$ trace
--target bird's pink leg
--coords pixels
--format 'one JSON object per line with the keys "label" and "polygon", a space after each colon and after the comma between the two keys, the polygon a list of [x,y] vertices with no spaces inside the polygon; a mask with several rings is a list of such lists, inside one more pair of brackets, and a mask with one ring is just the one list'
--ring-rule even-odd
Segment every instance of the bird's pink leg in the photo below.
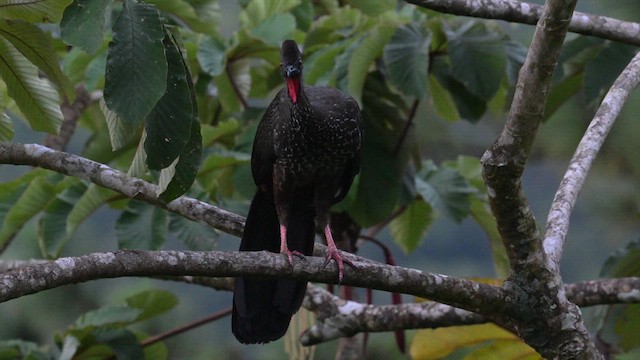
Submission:
{"label": "bird's pink leg", "polygon": [[292,251],[288,249],[287,241],[287,237],[286,235],[287,231],[286,226],[282,225],[280,225],[280,239],[281,237],[280,253],[286,255],[291,266],[293,266],[293,256],[297,256],[302,258],[304,259],[305,258],[304,254],[303,254],[298,251]]}
{"label": "bird's pink leg", "polygon": [[324,229],[324,234],[326,238],[328,248],[325,257],[325,266],[333,259],[336,261],[338,268],[339,283],[341,283],[343,278],[344,271],[344,267],[343,263],[346,263],[352,267],[356,267],[349,259],[343,258],[335,244],[331,232],[329,225],[326,225]]}

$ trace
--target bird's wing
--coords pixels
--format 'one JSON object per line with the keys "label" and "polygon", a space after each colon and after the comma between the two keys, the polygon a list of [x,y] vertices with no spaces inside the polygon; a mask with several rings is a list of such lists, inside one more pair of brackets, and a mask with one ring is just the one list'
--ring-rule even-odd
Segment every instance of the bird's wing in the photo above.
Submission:
{"label": "bird's wing", "polygon": [[274,134],[273,130],[275,125],[280,119],[280,114],[279,110],[280,104],[284,101],[285,89],[282,89],[276,96],[265,112],[258,126],[254,140],[251,161],[252,175],[257,186],[269,185],[272,183],[273,165],[276,159],[274,148]]}

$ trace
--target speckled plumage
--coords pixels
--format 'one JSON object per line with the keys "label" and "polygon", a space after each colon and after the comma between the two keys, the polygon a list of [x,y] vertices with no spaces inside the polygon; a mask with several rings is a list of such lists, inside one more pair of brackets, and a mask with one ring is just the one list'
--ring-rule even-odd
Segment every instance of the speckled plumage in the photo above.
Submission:
{"label": "speckled plumage", "polygon": [[[251,164],[253,177],[258,188],[248,215],[240,250],[245,251],[266,250],[286,254],[291,262],[293,255],[312,255],[316,227],[322,229],[328,244],[327,261],[334,259],[338,265],[340,280],[343,272],[343,260],[335,246],[329,226],[329,207],[345,197],[359,169],[362,138],[362,124],[360,108],[354,99],[338,90],[326,87],[303,86],[301,82],[302,70],[301,55],[294,41],[288,40],[283,43],[281,54],[282,70],[287,86],[278,93],[267,109],[257,129],[253,147]],[[234,334],[241,343],[264,343],[280,338],[286,332],[291,317],[298,309],[304,296],[306,283],[287,280],[266,280],[238,278],[235,283],[232,328]]]}

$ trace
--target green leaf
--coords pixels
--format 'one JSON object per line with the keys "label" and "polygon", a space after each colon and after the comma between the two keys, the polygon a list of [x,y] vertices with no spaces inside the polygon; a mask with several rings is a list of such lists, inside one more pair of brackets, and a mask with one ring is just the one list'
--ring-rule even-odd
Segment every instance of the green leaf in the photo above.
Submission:
{"label": "green leaf", "polygon": [[632,46],[614,42],[608,42],[606,46],[598,54],[593,60],[587,63],[584,70],[584,92],[587,103],[592,104],[599,103],[601,99],[606,93],[615,80],[624,69],[637,52],[637,48]]}
{"label": "green leaf", "polygon": [[171,292],[164,290],[147,290],[129,297],[125,300],[127,305],[132,308],[140,310],[140,312],[135,321],[142,321],[162,314],[174,308],[178,304],[178,300]]}
{"label": "green leaf", "polygon": [[582,89],[584,75],[582,72],[578,72],[569,76],[553,86],[549,94],[546,106],[545,105],[544,121],[548,120],[558,109]]}
{"label": "green leaf", "polygon": [[388,11],[394,10],[398,4],[396,0],[379,0],[375,1],[367,0],[352,0],[351,2],[352,6],[358,9],[367,15],[373,17],[378,16]]}
{"label": "green leaf", "polygon": [[340,41],[321,48],[304,60],[305,66],[305,82],[312,84],[316,84],[319,80],[329,76],[334,68],[335,64],[335,60],[344,50],[350,43],[346,41]]}
{"label": "green leaf", "polygon": [[168,36],[164,40],[166,56],[168,64],[168,72],[166,92],[147,116],[145,123],[145,129],[147,136],[144,143],[144,148],[147,155],[146,164],[151,170],[159,170],[170,166],[183,151],[190,138],[192,122],[195,114],[187,78],[187,71],[179,49]]}
{"label": "green leaf", "polygon": [[74,205],[72,209],[68,214],[66,222],[67,232],[71,234],[92,214],[102,205],[109,201],[119,197],[120,194],[108,189],[98,186],[94,184],[90,184],[79,198],[72,204]]}
{"label": "green leaf", "polygon": [[73,360],[74,356],[80,347],[81,343],[76,337],[71,335],[65,336],[61,352],[57,360]]}
{"label": "green leaf", "polygon": [[164,12],[169,13],[171,18],[179,19],[180,24],[191,31],[211,35],[216,35],[216,27],[211,24],[219,24],[219,7],[216,1],[203,1],[167,0],[147,0],[146,3],[156,5],[158,9]]}
{"label": "green leaf", "polygon": [[225,111],[232,112],[241,111],[243,104],[239,97],[246,98],[251,87],[250,64],[249,59],[242,59],[226,65],[227,70],[215,78],[214,82],[218,89],[218,99]]}
{"label": "green leaf", "polygon": [[109,133],[112,149],[114,151],[121,149],[128,145],[138,134],[137,126],[123,121],[117,113],[108,109],[103,99],[101,99],[99,103],[101,111],[103,112]]}
{"label": "green leaf", "polygon": [[86,185],[80,182],[76,182],[60,194],[52,201],[48,205],[39,221],[38,234],[38,242],[43,256],[50,258],[57,258],[65,245],[68,241],[71,234],[67,226],[67,219],[73,208],[75,203],[79,200],[87,188]]}
{"label": "green leaf", "polygon": [[60,24],[62,39],[68,44],[82,49],[91,54],[95,53],[102,45],[105,20],[105,12],[107,8],[114,0],[74,0],[73,4],[66,8]]}
{"label": "green leaf", "polygon": [[203,70],[211,76],[218,76],[223,72],[226,65],[226,61],[225,46],[221,40],[213,37],[206,37],[199,45],[197,53],[197,58]]}
{"label": "green leaf", "polygon": [[116,224],[116,236],[118,240],[118,245],[120,249],[133,249],[156,250],[160,248],[165,240],[167,228],[167,215],[164,210],[137,200],[131,200],[128,207],[118,218]]}
{"label": "green leaf", "polygon": [[429,65],[429,49],[432,35],[417,24],[413,23],[398,28],[384,49],[383,58],[389,74],[390,81],[404,94],[421,99],[426,96],[427,84],[427,73]]}
{"label": "green leaf", "polygon": [[484,101],[490,100],[498,89],[505,74],[506,58],[504,46],[496,33],[490,33],[482,23],[469,22],[455,31],[446,31],[448,42],[448,51],[451,61],[451,73],[453,77],[468,88],[474,94]]}
{"label": "green leaf", "polygon": [[40,176],[32,180],[20,196],[6,214],[4,221],[0,230],[0,249],[6,245],[28,221],[45,208],[56,195],[56,189],[54,185],[50,183],[46,177]]}
{"label": "green leaf", "polygon": [[169,229],[182,243],[186,245],[189,250],[196,251],[210,251],[214,249],[216,244],[217,233],[209,226],[187,219],[184,217],[171,213],[169,216]]}
{"label": "green leaf", "polygon": [[410,203],[401,215],[395,218],[390,224],[391,233],[394,240],[406,253],[410,253],[415,250],[423,238],[434,219],[434,215],[431,206],[420,198]]}
{"label": "green leaf", "polygon": [[53,23],[59,22],[62,16],[64,10],[73,0],[50,0],[44,1],[22,0],[0,0],[0,18],[16,20],[23,20],[32,23],[44,23],[48,22]]}
{"label": "green leaf", "polygon": [[460,116],[457,111],[455,102],[450,94],[438,81],[434,75],[429,75],[428,80],[430,97],[437,114],[444,119],[450,121],[458,120]]}
{"label": "green leaf", "polygon": [[243,27],[251,29],[257,26],[267,19],[278,13],[285,13],[294,7],[300,4],[300,0],[252,0],[240,14],[240,21]]}
{"label": "green leaf", "polygon": [[0,20],[0,35],[10,42],[19,52],[48,77],[51,82],[56,85],[59,91],[69,97],[75,96],[74,90],[68,78],[63,74],[58,57],[52,45],[51,37],[35,25],[22,21],[18,21]]}
{"label": "green leaf", "polygon": [[288,13],[284,14],[281,13],[275,14],[262,22],[254,28],[250,30],[250,34],[266,43],[266,44],[279,45],[283,39],[289,38],[295,29],[296,24],[294,16]]}
{"label": "green leaf", "polygon": [[377,58],[380,57],[385,46],[395,32],[395,28],[388,25],[381,25],[364,35],[360,42],[353,52],[349,62],[347,79],[348,83],[348,93],[362,105],[362,96],[363,86],[370,67]]}
{"label": "green leaf", "polygon": [[129,324],[135,321],[140,315],[142,310],[123,305],[111,305],[109,306],[105,306],[96,310],[90,311],[80,316],[73,325],[75,329],[82,329],[91,327],[114,326],[121,326]]}
{"label": "green leaf", "polygon": [[605,262],[600,274],[603,277],[629,277],[640,276],[640,240],[635,240],[630,242],[623,248],[617,249]]}
{"label": "green leaf", "polygon": [[[167,203],[187,192],[195,180],[201,160],[202,152],[202,141],[200,133],[200,123],[194,118],[192,125],[191,136],[183,152],[179,157],[174,169],[168,170],[174,172],[169,182],[160,183],[159,185],[162,192],[158,197]],[[161,171],[167,171],[167,168]]]}
{"label": "green leaf", "polygon": [[39,345],[33,342],[20,340],[5,340],[0,342],[0,359],[7,360],[23,359],[26,360],[49,360],[50,358],[40,349]]}
{"label": "green leaf", "polygon": [[314,8],[312,0],[302,0],[300,5],[291,10],[291,13],[295,18],[298,29],[299,29],[305,32],[308,32],[314,20]]}
{"label": "green leaf", "polygon": [[640,347],[640,338],[637,336],[640,331],[640,304],[630,304],[625,306],[623,311],[616,319],[614,328],[616,333],[619,337],[620,341],[618,345],[623,349],[627,351]]}
{"label": "green leaf", "polygon": [[141,345],[136,336],[130,331],[125,329],[97,328],[93,333],[97,342],[105,344],[113,350],[115,358],[125,360],[136,360],[144,358],[144,353]]}
{"label": "green leaf", "polygon": [[475,193],[475,189],[471,187],[465,178],[461,176],[459,172],[453,169],[445,167],[439,169],[432,163],[429,162],[424,164],[424,170],[415,178],[416,184],[416,190],[422,197],[426,201],[435,209],[440,213],[447,216],[453,220],[459,222],[463,220],[469,213],[470,209],[470,194]]}
{"label": "green leaf", "polygon": [[33,65],[10,42],[0,37],[0,76],[7,85],[9,96],[13,99],[33,129],[39,131],[45,131],[54,134],[58,132],[63,118],[59,104],[59,97],[55,90],[45,81],[38,76],[37,68]]}
{"label": "green leaf", "polygon": [[13,125],[10,119],[6,113],[2,112],[0,112],[0,141],[11,141],[15,133],[13,127]]}
{"label": "green leaf", "polygon": [[113,27],[113,39],[110,43],[105,76],[104,99],[109,109],[117,113],[123,121],[132,125],[140,124],[165,92],[167,81],[167,62],[162,41],[165,35],[162,23],[155,6],[139,3],[134,0],[126,0],[122,10]]}
{"label": "green leaf", "polygon": [[207,147],[212,145],[224,137],[236,135],[241,131],[240,123],[237,119],[233,118],[228,118],[221,121],[214,126],[208,125],[203,124],[201,130],[203,141],[203,145]]}
{"label": "green leaf", "polygon": [[464,119],[471,122],[477,121],[486,111],[487,107],[487,103],[469,90],[465,85],[454,78],[452,74],[452,70],[447,63],[442,57],[437,57],[432,60],[432,71],[436,78],[443,88],[447,90],[456,107],[458,114]]}

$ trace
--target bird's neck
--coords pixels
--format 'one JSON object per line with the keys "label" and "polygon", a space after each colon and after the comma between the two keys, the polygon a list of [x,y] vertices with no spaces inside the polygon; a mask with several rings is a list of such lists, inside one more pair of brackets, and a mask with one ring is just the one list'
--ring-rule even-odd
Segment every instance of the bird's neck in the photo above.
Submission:
{"label": "bird's neck", "polygon": [[299,77],[287,78],[286,81],[289,96],[293,104],[297,104],[302,101],[304,102],[306,100],[302,83],[301,77],[297,76]]}

